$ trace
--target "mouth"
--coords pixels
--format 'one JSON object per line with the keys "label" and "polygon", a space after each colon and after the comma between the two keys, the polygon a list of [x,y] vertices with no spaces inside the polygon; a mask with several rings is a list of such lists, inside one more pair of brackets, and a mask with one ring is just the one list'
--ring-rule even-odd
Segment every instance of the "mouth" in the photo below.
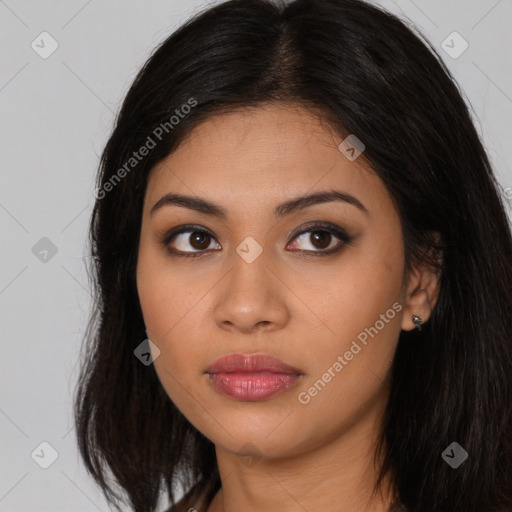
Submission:
{"label": "mouth", "polygon": [[240,354],[232,354],[216,361],[204,372],[209,376],[209,380],[215,390],[220,393],[240,401],[260,401],[283,392],[296,384],[304,374],[298,369],[286,364],[282,361],[271,356],[263,354],[244,355]]}

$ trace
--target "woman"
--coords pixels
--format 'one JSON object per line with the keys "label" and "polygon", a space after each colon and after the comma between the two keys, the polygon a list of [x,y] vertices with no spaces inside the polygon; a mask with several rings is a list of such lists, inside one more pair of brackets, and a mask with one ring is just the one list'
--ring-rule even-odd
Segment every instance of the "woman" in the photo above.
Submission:
{"label": "woman", "polygon": [[412,511],[512,511],[512,295],[512,238],[503,200],[486,154],[456,84],[437,53],[394,16],[359,0],[296,0],[285,6],[261,0],[231,0],[199,13],[161,44],[139,73],[125,99],[102,158],[91,225],[95,310],[88,327],[86,353],[74,403],[80,452],[88,469],[114,506],[125,500],[134,512],[156,511],[161,497],[168,496],[171,511]]}

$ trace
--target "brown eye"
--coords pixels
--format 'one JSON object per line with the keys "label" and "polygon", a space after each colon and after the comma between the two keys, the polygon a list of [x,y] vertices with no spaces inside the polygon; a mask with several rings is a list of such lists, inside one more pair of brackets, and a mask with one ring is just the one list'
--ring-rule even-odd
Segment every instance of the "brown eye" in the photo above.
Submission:
{"label": "brown eye", "polygon": [[331,239],[331,234],[325,231],[314,231],[316,232],[311,232],[310,238],[312,242],[315,246],[316,247],[320,249],[323,249],[329,246]]}
{"label": "brown eye", "polygon": [[198,231],[193,231],[190,237],[190,242],[191,246],[198,250],[203,250],[207,249],[210,244],[211,238],[208,234]]}
{"label": "brown eye", "polygon": [[[321,230],[317,229],[303,232],[296,237],[295,238],[293,244],[293,249],[314,252],[328,252],[337,245],[341,246],[345,240],[343,238],[336,236],[328,230]],[[338,244],[335,243],[336,239],[339,240]]]}
{"label": "brown eye", "polygon": [[[167,249],[172,253],[178,254],[182,253],[186,256],[194,256],[213,248],[212,247],[212,243],[215,239],[207,232],[203,230],[189,228],[172,234],[170,236],[166,236],[163,242]],[[213,247],[215,249],[220,249],[220,245],[217,244],[217,247]]]}

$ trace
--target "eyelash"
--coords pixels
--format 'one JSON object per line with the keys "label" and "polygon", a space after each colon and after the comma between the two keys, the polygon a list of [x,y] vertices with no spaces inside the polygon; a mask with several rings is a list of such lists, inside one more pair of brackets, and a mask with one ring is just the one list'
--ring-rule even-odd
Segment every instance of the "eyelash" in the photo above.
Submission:
{"label": "eyelash", "polygon": [[[291,252],[304,253],[298,257],[323,256],[327,256],[339,252],[345,245],[349,245],[352,242],[353,238],[347,234],[345,230],[339,227],[329,223],[311,223],[302,227],[301,231],[292,234],[291,242],[305,233],[325,232],[338,238],[341,242],[337,247],[328,250],[308,251],[295,250]],[[161,237],[160,242],[171,255],[186,258],[193,258],[203,256],[207,250],[187,252],[182,252],[171,250],[168,246],[172,239],[178,235],[189,232],[192,233],[203,233],[214,239],[216,238],[209,231],[194,225],[188,225],[173,229],[167,232]]]}

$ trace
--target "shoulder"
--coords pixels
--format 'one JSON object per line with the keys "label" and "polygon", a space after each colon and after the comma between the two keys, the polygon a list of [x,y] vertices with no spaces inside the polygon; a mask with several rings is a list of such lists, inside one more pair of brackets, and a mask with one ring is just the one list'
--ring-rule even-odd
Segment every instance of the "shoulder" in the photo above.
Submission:
{"label": "shoulder", "polygon": [[206,512],[210,503],[213,498],[212,493],[212,485],[202,485],[196,484],[176,503],[163,512]]}

